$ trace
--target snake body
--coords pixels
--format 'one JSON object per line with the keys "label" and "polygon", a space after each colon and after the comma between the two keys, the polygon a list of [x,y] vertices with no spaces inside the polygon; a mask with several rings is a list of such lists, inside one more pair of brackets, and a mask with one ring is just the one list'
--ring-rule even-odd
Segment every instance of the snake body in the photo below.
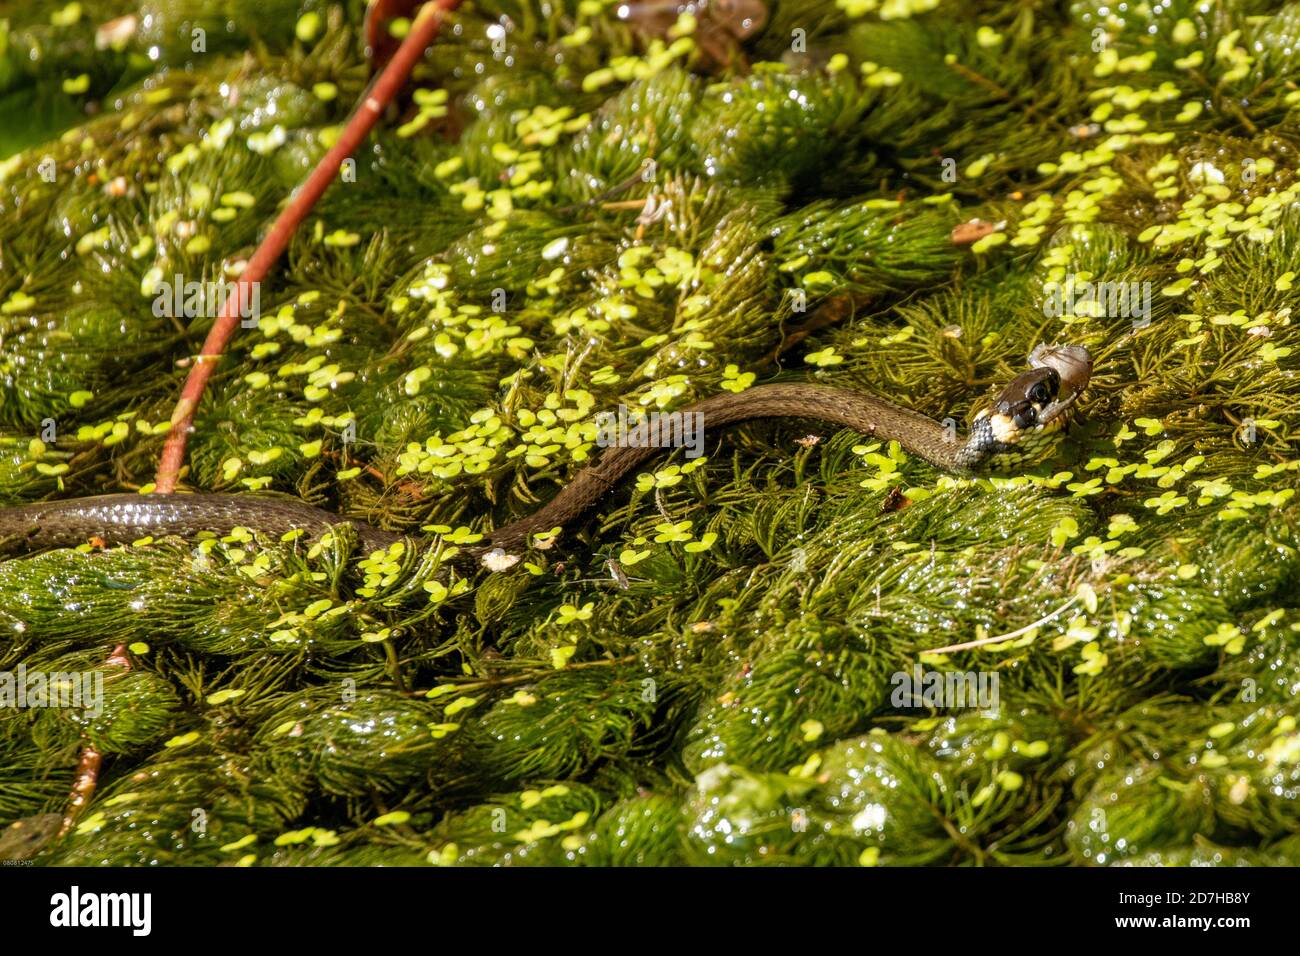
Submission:
{"label": "snake body", "polygon": [[[684,414],[698,413],[708,429],[759,419],[782,418],[809,419],[848,428],[879,439],[896,440],[908,452],[948,472],[963,474],[1010,467],[1040,458],[1057,442],[1091,373],[1091,358],[1082,346],[1039,347],[1030,357],[1030,368],[1011,381],[991,407],[977,416],[965,441],[958,440],[954,431],[926,416],[867,393],[815,384],[771,384],[709,397],[679,410]],[[349,519],[295,500],[239,494],[198,493],[166,495],[113,494],[0,508],[0,543],[20,549],[76,546],[92,539],[108,544],[129,543],[148,536],[192,536],[202,530],[225,534],[239,526],[278,536],[298,528],[315,535]],[[626,474],[660,451],[657,447],[616,447],[607,448],[596,463],[581,470],[551,501],[532,514],[489,533],[489,547],[515,551],[527,545],[532,534],[567,525],[617,485]],[[360,544],[369,551],[384,549],[404,536],[353,520]]]}

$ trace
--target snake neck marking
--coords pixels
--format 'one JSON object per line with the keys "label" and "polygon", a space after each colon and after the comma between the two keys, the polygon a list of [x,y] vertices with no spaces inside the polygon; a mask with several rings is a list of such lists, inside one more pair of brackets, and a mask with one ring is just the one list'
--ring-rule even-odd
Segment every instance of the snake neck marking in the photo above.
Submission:
{"label": "snake neck marking", "polygon": [[1070,420],[1074,404],[1091,378],[1092,360],[1087,350],[1079,346],[1037,346],[1029,357],[1030,368],[1012,380],[989,409],[980,412],[973,422],[967,444],[971,470],[983,467],[992,471],[1040,461],[1053,448]]}
{"label": "snake neck marking", "polygon": [[[1071,345],[1036,348],[1029,357],[1030,368],[1013,378],[989,408],[977,414],[966,441],[959,441],[953,431],[926,416],[863,392],[815,384],[774,384],[708,397],[679,410],[684,413],[699,413],[709,429],[766,418],[803,418],[849,428],[878,439],[898,441],[906,451],[945,471],[962,474],[1006,469],[1042,459],[1055,446],[1091,376],[1092,358],[1084,347]],[[199,493],[164,495],[115,494],[0,508],[0,544],[12,551],[75,546],[96,538],[106,544],[129,543],[148,536],[191,536],[205,530],[224,535],[239,526],[278,536],[299,529],[316,535],[348,519],[297,501],[248,495]],[[627,474],[660,451],[652,447],[608,447],[595,463],[579,471],[551,501],[530,515],[489,533],[489,546],[465,550],[474,558],[495,547],[509,551],[527,548],[532,535],[567,525],[599,500]],[[353,520],[361,546],[371,552],[387,547],[404,536]]]}

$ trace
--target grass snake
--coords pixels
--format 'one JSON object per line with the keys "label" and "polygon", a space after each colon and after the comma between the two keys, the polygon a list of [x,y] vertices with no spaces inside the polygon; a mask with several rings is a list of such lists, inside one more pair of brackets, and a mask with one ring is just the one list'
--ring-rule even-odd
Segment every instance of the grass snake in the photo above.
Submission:
{"label": "grass snake", "polygon": [[[1057,442],[1091,376],[1092,358],[1083,346],[1037,346],[1029,357],[1029,368],[1010,381],[991,406],[977,415],[965,440],[929,417],[860,391],[815,384],[770,384],[708,397],[679,410],[683,413],[700,413],[706,427],[715,428],[757,419],[786,418],[809,419],[845,427],[879,439],[897,440],[906,451],[949,473],[966,474],[1006,469],[1042,459]],[[191,536],[203,530],[225,535],[238,526],[276,536],[299,528],[315,535],[348,520],[354,525],[360,545],[368,551],[385,548],[405,536],[289,499],[242,494],[196,493],[160,495],[112,494],[0,508],[0,547],[11,551],[76,546],[93,539],[108,545],[129,543],[148,536]],[[607,447],[597,462],[579,471],[551,501],[530,515],[488,533],[488,546],[461,550],[474,558],[490,549],[519,550],[527,545],[532,534],[567,525],[613,488],[629,472],[660,451],[658,447]]]}

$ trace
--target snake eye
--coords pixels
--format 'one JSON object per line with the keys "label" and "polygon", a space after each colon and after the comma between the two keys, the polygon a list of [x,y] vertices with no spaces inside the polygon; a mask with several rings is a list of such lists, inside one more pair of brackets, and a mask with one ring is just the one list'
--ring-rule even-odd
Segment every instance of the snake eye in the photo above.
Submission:
{"label": "snake eye", "polygon": [[1023,408],[1018,410],[1013,416],[1013,420],[1018,428],[1023,429],[1031,428],[1037,424],[1038,420],[1038,416],[1037,409],[1031,405],[1026,404]]}
{"label": "snake eye", "polygon": [[1039,405],[1046,405],[1051,399],[1051,392],[1045,383],[1039,382],[1034,385],[1030,392],[1029,396],[1030,400]]}

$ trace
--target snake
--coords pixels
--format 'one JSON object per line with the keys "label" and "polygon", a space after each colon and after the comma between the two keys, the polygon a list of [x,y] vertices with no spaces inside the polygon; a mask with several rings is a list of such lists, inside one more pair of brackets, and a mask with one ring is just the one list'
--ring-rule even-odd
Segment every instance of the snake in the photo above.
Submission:
{"label": "snake", "polygon": [[[845,427],[876,439],[896,441],[905,451],[948,473],[967,475],[1008,470],[1041,460],[1056,446],[1092,374],[1092,356],[1080,345],[1039,345],[1030,354],[1027,369],[1014,377],[992,403],[975,416],[964,440],[958,439],[955,427],[857,389],[803,382],[773,383],[707,397],[680,409],[681,414],[698,413],[707,428],[717,428],[759,419],[797,418]],[[408,536],[326,511],[298,500],[236,493],[137,494],[119,493],[32,503],[0,509],[0,545],[6,550],[29,551],[94,543],[128,544],[147,537],[191,537],[203,531],[226,535],[238,527],[278,536],[296,530],[318,535],[343,522],[352,523],[359,545],[369,553],[387,548]],[[661,449],[647,445],[642,448],[624,444],[606,448],[595,463],[582,468],[550,501],[531,514],[487,533],[487,545],[462,550],[475,561],[497,548],[507,553],[527,547],[533,536],[569,524],[617,486],[622,478]]]}

